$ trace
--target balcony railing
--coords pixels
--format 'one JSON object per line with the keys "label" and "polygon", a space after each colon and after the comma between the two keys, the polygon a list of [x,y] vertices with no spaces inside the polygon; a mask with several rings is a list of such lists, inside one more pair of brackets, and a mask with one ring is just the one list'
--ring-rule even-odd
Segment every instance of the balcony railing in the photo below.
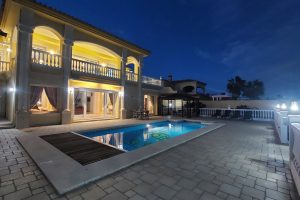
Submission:
{"label": "balcony railing", "polygon": [[157,86],[162,86],[162,83],[160,79],[156,79],[151,77],[144,76],[143,75],[142,80],[143,83]]}
{"label": "balcony railing", "polygon": [[111,78],[115,78],[119,79],[120,77],[120,70],[114,68],[102,66],[97,64],[84,61],[75,59],[72,59],[72,71],[74,71],[89,74],[100,76],[110,77]]}
{"label": "balcony railing", "polygon": [[61,56],[56,54],[52,54],[48,52],[35,49],[32,49],[32,63],[33,63],[44,66],[49,67],[60,68],[62,67],[61,62]]}
{"label": "balcony railing", "polygon": [[9,71],[9,64],[11,63],[4,61],[0,61],[0,72],[4,72]]}
{"label": "balcony railing", "polygon": [[126,80],[131,81],[137,82],[138,80],[138,74],[136,74],[132,72],[126,72]]}
{"label": "balcony railing", "polygon": [[232,109],[214,108],[202,108],[198,110],[200,111],[199,116],[204,117],[214,117],[229,118],[242,119],[246,119],[260,121],[273,121],[274,119],[274,110],[267,110],[247,109]]}

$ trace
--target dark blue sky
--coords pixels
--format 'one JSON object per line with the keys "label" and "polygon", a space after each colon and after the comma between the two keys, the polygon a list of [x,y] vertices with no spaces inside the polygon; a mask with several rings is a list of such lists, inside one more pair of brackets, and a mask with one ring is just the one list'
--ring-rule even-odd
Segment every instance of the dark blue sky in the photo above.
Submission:
{"label": "dark blue sky", "polygon": [[152,52],[150,56],[145,59],[145,66],[143,72],[146,75],[157,77],[161,75],[165,77],[171,72],[175,79],[193,78],[207,83],[208,92],[222,92],[226,90],[227,80],[236,75],[248,80],[257,79],[264,81],[266,89],[266,97],[273,97],[279,94],[288,97],[300,97],[300,0],[294,0],[168,0],[111,0],[107,1],[91,0],[38,0],[40,1],[130,41]]}

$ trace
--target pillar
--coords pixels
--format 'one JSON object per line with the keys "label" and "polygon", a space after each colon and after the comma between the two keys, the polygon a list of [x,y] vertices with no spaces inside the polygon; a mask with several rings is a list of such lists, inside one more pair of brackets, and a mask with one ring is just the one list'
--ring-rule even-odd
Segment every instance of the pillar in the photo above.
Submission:
{"label": "pillar", "polygon": [[127,49],[123,49],[122,53],[121,64],[121,90],[119,94],[120,96],[120,112],[121,110],[120,117],[122,119],[126,119],[127,117],[127,111],[125,107],[124,99],[126,94],[125,95],[126,78],[126,72],[127,54]]}
{"label": "pillar", "polygon": [[65,25],[64,38],[62,46],[62,56],[63,76],[63,87],[61,91],[61,100],[62,104],[61,108],[62,114],[62,124],[69,124],[72,122],[72,118],[70,108],[68,108],[69,90],[68,91],[69,85],[69,81],[71,70],[72,60],[72,56],[73,36],[73,28],[67,25]]}
{"label": "pillar", "polygon": [[142,85],[142,76],[143,60],[144,56],[142,55],[140,56],[139,57],[139,64],[138,79],[138,94],[139,102],[138,100],[139,104],[139,109],[142,110],[144,106],[143,105],[144,101],[143,100]]}
{"label": "pillar", "polygon": [[15,122],[16,128],[24,128],[29,127],[29,123],[30,111],[29,113],[30,105],[30,96],[29,77],[31,60],[32,42],[32,36],[34,25],[34,14],[30,9],[23,8],[20,13],[20,18],[19,23],[17,26],[18,34],[16,64],[16,98],[15,107],[16,113]]}

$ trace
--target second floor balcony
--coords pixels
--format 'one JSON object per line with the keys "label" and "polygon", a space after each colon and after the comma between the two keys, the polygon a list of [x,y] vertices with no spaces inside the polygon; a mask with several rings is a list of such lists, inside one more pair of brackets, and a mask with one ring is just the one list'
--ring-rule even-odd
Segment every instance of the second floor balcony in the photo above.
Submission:
{"label": "second floor balcony", "polygon": [[54,68],[62,68],[62,60],[61,56],[53,53],[54,52],[50,52],[34,49],[32,49],[32,63],[42,66]]}
{"label": "second floor balcony", "polygon": [[142,83],[156,86],[162,86],[162,81],[160,79],[156,79],[151,77],[146,76],[142,76]]}
{"label": "second floor balcony", "polygon": [[91,74],[91,75],[107,77],[116,79],[120,79],[120,74],[121,74],[119,69],[111,68],[113,67],[103,66],[98,64],[80,60],[72,58],[72,71],[87,74]]}
{"label": "second floor balcony", "polygon": [[0,61],[0,73],[4,72],[8,72],[10,69],[10,63],[6,61]]}

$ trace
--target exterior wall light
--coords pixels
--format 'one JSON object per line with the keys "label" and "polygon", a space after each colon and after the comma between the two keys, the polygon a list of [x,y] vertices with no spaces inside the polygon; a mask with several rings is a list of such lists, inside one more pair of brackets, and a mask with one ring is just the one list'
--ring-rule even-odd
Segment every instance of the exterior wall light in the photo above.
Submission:
{"label": "exterior wall light", "polygon": [[281,107],[280,104],[277,104],[276,107],[278,109],[282,108]]}
{"label": "exterior wall light", "polygon": [[74,92],[74,88],[69,87],[68,90],[69,93],[73,93]]}
{"label": "exterior wall light", "polygon": [[120,91],[119,94],[120,97],[123,97],[124,96],[124,92],[122,91]]}
{"label": "exterior wall light", "polygon": [[298,103],[296,102],[291,102],[290,110],[294,112],[299,111]]}
{"label": "exterior wall light", "polygon": [[9,90],[8,91],[12,93],[16,91],[16,88],[12,87],[11,87],[7,89]]}
{"label": "exterior wall light", "polygon": [[281,110],[287,110],[287,107],[285,103],[282,103],[281,106]]}

